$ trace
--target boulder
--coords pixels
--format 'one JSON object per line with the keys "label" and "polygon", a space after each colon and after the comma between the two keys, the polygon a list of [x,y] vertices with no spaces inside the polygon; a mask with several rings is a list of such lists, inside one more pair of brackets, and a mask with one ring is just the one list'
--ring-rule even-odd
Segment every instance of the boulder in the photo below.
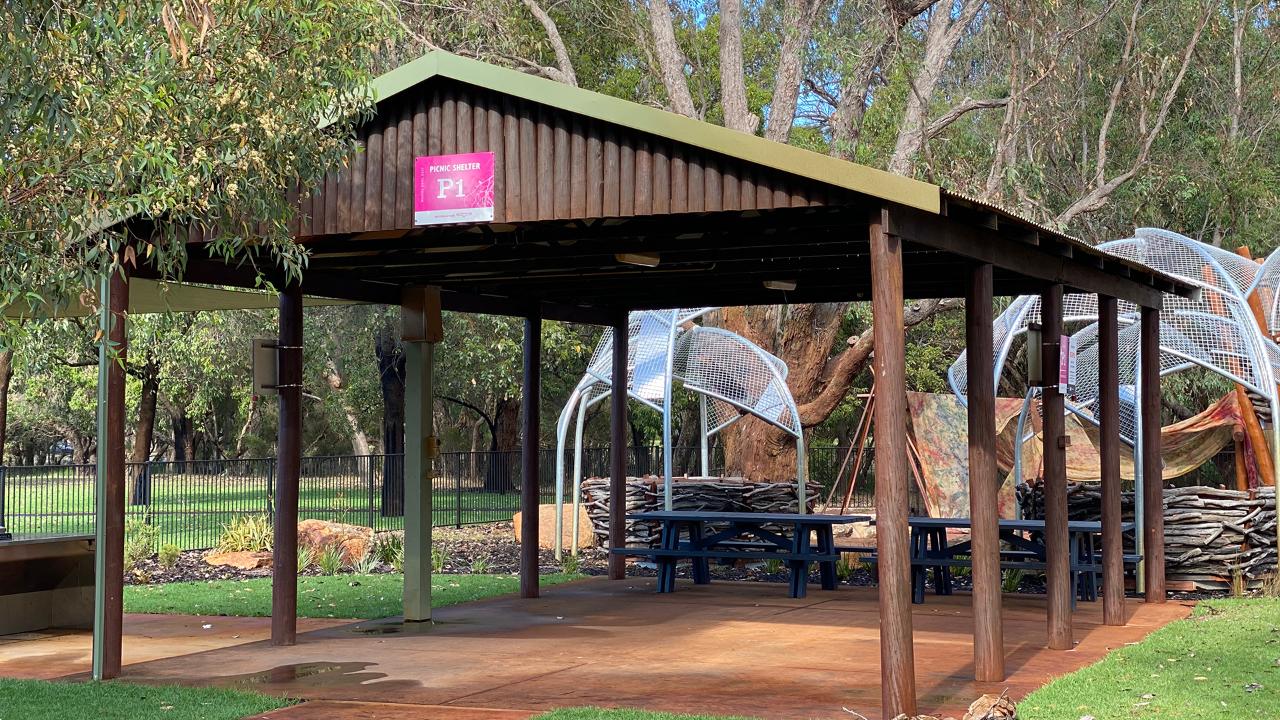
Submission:
{"label": "boulder", "polygon": [[329,548],[337,548],[342,554],[344,563],[352,564],[362,558],[372,548],[374,532],[372,528],[313,519],[308,519],[297,523],[298,547],[310,549],[317,557]]}
{"label": "boulder", "polygon": [[[539,546],[550,550],[554,546],[556,509],[554,504],[541,504],[539,508]],[[597,543],[590,518],[587,513],[585,505],[579,507],[579,548],[593,548]],[[565,549],[572,548],[572,528],[573,508],[571,503],[566,503],[563,509],[563,523],[562,542]],[[521,525],[521,513],[516,511],[513,520],[516,541],[520,543],[522,534]]]}
{"label": "boulder", "polygon": [[224,566],[244,570],[251,570],[263,568],[270,568],[272,564],[272,554],[268,552],[240,551],[233,552],[210,552],[204,556],[204,562],[211,566]]}

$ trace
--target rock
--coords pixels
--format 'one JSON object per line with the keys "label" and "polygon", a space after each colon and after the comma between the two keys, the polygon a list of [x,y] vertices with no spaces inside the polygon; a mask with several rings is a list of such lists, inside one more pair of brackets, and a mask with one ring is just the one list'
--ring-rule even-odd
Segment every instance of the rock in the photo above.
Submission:
{"label": "rock", "polygon": [[338,549],[342,554],[344,563],[353,564],[364,556],[372,546],[374,534],[372,528],[313,519],[298,522],[298,547],[310,549],[317,557],[327,549],[333,547]]}
{"label": "rock", "polygon": [[207,565],[231,567],[242,570],[251,570],[263,568],[270,568],[272,564],[272,554],[268,552],[236,551],[234,552],[210,552],[204,556],[204,561]]}
{"label": "rock", "polygon": [[996,695],[984,694],[972,703],[962,720],[1016,720],[1017,716],[1015,704],[1004,695]]}
{"label": "rock", "polygon": [[[539,508],[539,545],[550,550],[553,546],[556,513],[554,504],[541,504]],[[597,544],[591,521],[584,504],[579,506],[579,548],[592,548]],[[563,546],[566,550],[572,547],[572,527],[573,509],[572,504],[567,502],[563,510]],[[517,543],[521,541],[521,512],[516,512],[513,518],[514,532]]]}

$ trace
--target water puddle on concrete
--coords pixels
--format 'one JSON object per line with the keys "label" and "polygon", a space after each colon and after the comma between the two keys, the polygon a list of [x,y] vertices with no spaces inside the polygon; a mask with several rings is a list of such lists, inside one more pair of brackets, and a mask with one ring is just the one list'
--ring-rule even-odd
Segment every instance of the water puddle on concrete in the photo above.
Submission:
{"label": "water puddle on concrete", "polygon": [[274,684],[287,683],[299,680],[334,673],[346,675],[369,668],[370,663],[300,663],[279,666],[260,672],[224,678],[227,683],[237,685]]}

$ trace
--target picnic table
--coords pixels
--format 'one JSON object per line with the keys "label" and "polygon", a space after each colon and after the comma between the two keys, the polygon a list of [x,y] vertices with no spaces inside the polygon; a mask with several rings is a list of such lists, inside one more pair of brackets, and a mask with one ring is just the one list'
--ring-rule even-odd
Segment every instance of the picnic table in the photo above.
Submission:
{"label": "picnic table", "polygon": [[[924,583],[927,570],[933,569],[936,595],[950,595],[952,591],[951,567],[971,567],[971,557],[972,549],[971,540],[948,545],[947,531],[953,529],[970,529],[970,518],[909,517],[908,521],[911,533],[909,544],[912,561],[913,602],[920,605],[924,600]],[[1000,519],[999,524],[999,538],[1008,547],[1001,550],[1001,569],[1044,570],[1047,565],[1047,550],[1044,540],[1045,521],[1034,519]],[[1100,521],[1073,520],[1068,522],[1070,569],[1073,584],[1080,599],[1097,600],[1098,576],[1101,570],[1101,560],[1095,538],[1101,534],[1102,528]],[[1133,522],[1121,523],[1121,532],[1130,532],[1136,527]],[[1124,555],[1125,564],[1135,564],[1141,556]]]}
{"label": "picnic table", "polygon": [[750,561],[779,560],[785,563],[790,573],[789,595],[793,598],[805,597],[809,563],[819,563],[822,589],[833,590],[836,586],[836,566],[840,553],[834,544],[834,525],[871,521],[867,515],[844,515],[696,511],[653,511],[627,514],[628,519],[656,522],[661,526],[659,548],[613,548],[611,552],[624,555],[652,557],[658,566],[658,592],[674,592],[676,565],[680,559],[691,559],[694,584],[710,583],[709,560],[713,558]]}

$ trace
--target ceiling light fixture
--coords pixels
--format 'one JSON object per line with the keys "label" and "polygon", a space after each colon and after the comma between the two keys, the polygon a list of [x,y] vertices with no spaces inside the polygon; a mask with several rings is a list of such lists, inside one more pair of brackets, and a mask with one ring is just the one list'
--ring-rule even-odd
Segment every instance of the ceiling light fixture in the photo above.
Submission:
{"label": "ceiling light fixture", "polygon": [[622,263],[647,267],[657,267],[660,262],[660,256],[656,253],[633,253],[616,253],[615,258],[618,262]]}
{"label": "ceiling light fixture", "polygon": [[793,280],[763,280],[763,286],[767,289],[785,291],[794,291],[797,286],[797,282]]}

